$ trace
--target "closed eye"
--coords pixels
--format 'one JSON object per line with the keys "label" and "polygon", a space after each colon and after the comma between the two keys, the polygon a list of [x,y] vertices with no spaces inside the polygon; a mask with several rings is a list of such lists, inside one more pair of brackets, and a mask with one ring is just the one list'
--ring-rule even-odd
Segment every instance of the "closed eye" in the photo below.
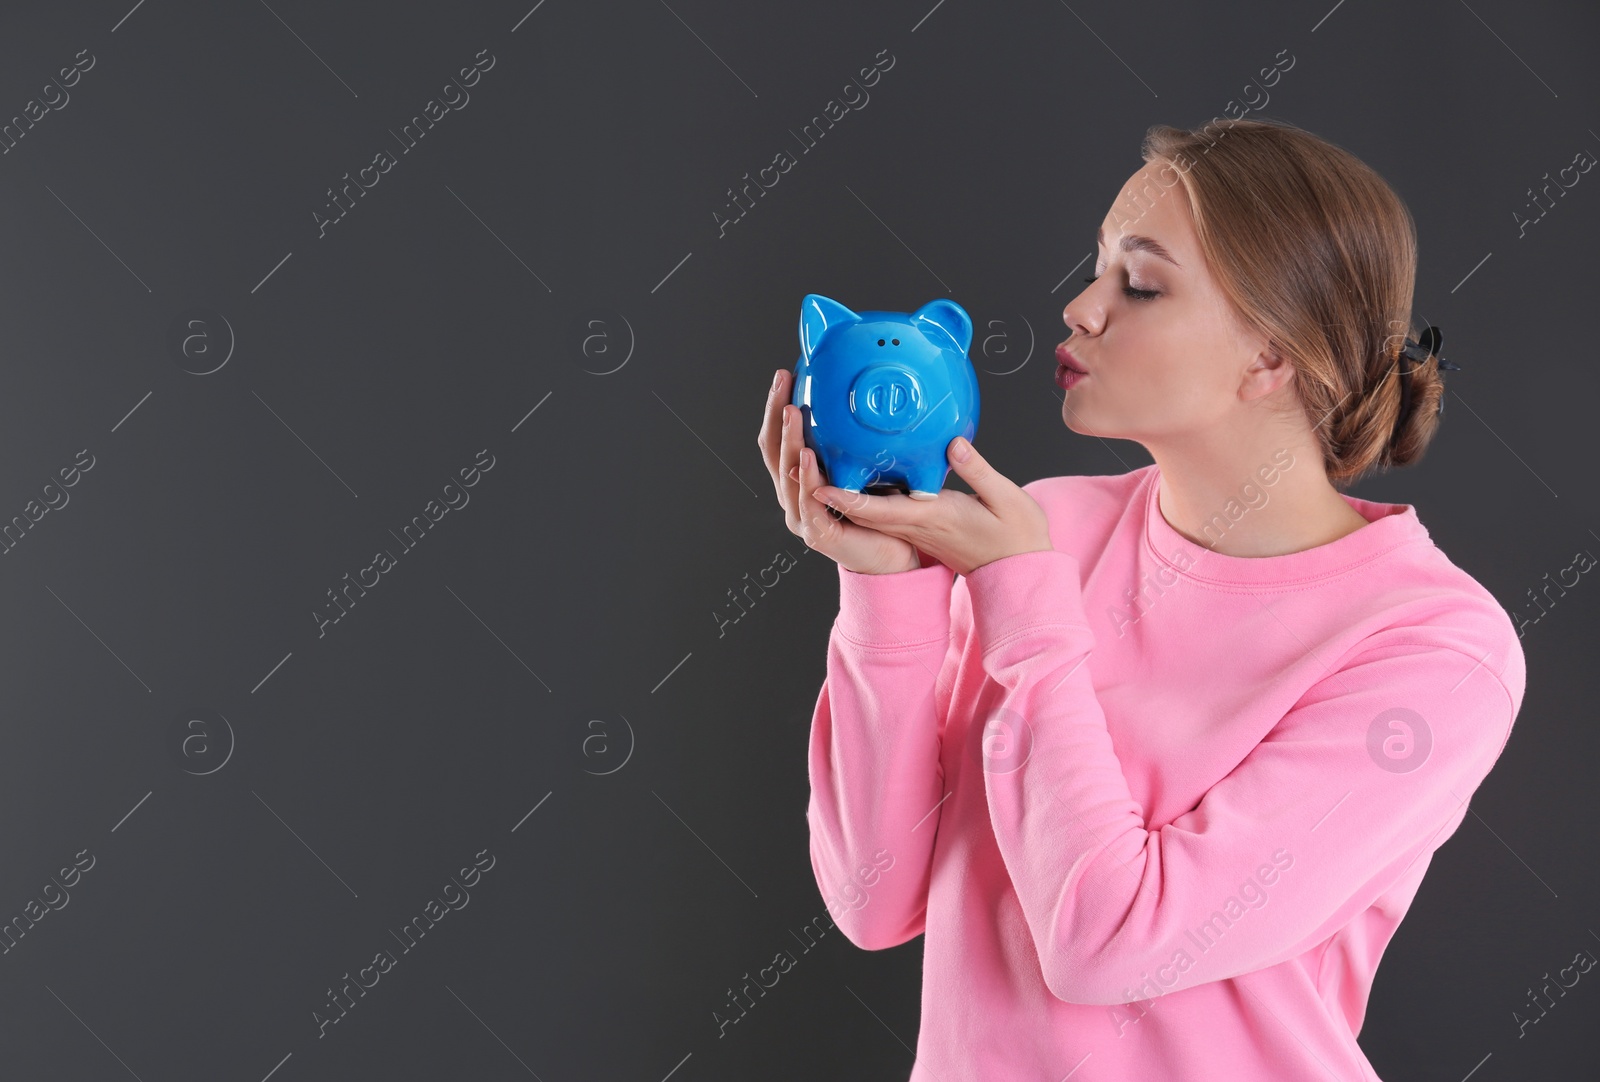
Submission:
{"label": "closed eye", "polygon": [[[1138,300],[1150,300],[1160,295],[1159,291],[1137,289],[1127,285],[1122,291],[1131,299]],[[1088,283],[1093,283],[1098,280],[1098,276],[1092,276],[1082,279]]]}

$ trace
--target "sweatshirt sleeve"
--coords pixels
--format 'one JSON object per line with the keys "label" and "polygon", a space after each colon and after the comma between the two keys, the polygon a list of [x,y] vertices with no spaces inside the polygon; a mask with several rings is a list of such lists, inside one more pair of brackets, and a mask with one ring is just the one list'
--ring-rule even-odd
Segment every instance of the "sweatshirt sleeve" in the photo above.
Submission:
{"label": "sweatshirt sleeve", "polygon": [[1510,688],[1479,657],[1429,640],[1428,627],[1396,627],[1369,637],[1346,663],[1314,684],[1233,771],[1210,788],[1195,808],[1156,830],[1149,830],[1120,768],[1090,676],[1094,637],[1083,608],[1078,561],[1063,551],[1018,554],[980,567],[966,578],[983,669],[998,683],[1028,753],[985,767],[984,782],[993,829],[1038,952],[1045,982],[1057,998],[1077,1004],[1117,1005],[1262,969],[1299,956],[1343,926],[1450,836],[1466,814],[1466,803],[1502,751],[1522,697],[1521,669],[1509,664]]}
{"label": "sweatshirt sleeve", "polygon": [[954,572],[936,564],[910,571],[880,575],[860,574],[839,568],[840,610],[830,633],[826,677],[816,705],[809,740],[810,798],[807,813],[813,871],[837,927],[857,946],[874,951],[903,943],[924,931],[931,858],[943,794],[939,727],[949,694],[936,694],[939,674],[950,646],[950,601]]}

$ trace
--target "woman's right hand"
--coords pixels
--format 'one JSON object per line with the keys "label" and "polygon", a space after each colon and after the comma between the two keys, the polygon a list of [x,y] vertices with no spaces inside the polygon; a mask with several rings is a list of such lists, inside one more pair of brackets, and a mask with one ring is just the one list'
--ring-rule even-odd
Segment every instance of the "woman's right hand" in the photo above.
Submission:
{"label": "woman's right hand", "polygon": [[764,420],[757,441],[785,514],[786,526],[810,548],[829,557],[847,570],[864,574],[883,574],[911,570],[931,565],[911,542],[835,517],[827,506],[813,496],[816,488],[824,483],[813,452],[803,444],[800,410],[791,404],[792,372],[779,369],[769,392]]}

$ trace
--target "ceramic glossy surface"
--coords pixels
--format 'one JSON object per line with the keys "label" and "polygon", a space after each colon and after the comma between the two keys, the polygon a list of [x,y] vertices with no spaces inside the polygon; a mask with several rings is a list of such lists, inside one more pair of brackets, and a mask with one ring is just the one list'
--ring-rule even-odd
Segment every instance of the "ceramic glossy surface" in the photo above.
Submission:
{"label": "ceramic glossy surface", "polygon": [[901,490],[917,498],[935,499],[949,470],[945,449],[956,435],[974,440],[980,410],[976,375],[967,354],[972,338],[972,322],[965,309],[949,299],[934,299],[912,313],[871,310],[856,312],[829,298],[809,293],[803,300],[799,326],[801,356],[795,368],[793,403],[800,409],[805,444],[813,450],[828,484],[853,492],[883,493]]}

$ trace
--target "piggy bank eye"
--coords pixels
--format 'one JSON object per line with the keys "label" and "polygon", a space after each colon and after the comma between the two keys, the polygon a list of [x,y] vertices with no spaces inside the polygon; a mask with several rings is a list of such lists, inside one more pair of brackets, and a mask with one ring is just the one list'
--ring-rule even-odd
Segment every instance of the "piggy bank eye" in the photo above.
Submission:
{"label": "piggy bank eye", "polygon": [[883,346],[885,344],[883,339],[879,339],[876,343],[880,346]]}
{"label": "piggy bank eye", "polygon": [[892,340],[892,344],[896,346],[900,344],[898,339],[897,338]]}

